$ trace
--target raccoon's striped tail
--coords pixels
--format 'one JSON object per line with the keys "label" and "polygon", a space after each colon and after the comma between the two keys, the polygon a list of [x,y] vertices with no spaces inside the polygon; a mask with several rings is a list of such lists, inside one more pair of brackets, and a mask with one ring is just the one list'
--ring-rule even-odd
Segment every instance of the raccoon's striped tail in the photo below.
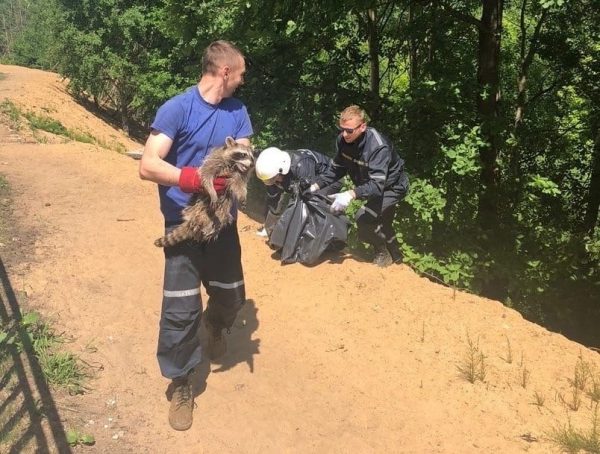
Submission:
{"label": "raccoon's striped tail", "polygon": [[176,228],[159,239],[155,240],[154,245],[158,247],[170,247],[175,245],[186,239],[184,229]]}

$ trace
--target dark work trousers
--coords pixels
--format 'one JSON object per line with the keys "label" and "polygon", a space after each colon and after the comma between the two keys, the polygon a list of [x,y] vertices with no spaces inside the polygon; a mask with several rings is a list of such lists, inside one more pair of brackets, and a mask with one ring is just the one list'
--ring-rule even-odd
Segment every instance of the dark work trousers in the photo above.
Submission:
{"label": "dark work trousers", "polygon": [[358,236],[361,241],[371,244],[377,251],[387,249],[395,260],[400,255],[399,244],[396,238],[392,225],[395,215],[397,204],[402,197],[400,194],[390,191],[385,191],[383,196],[376,199],[371,199],[362,207],[356,212],[356,219],[358,231]]}
{"label": "dark work trousers", "polygon": [[[222,229],[216,240],[209,242],[200,242],[186,241],[165,249],[165,265],[162,308],[159,333],[157,356],[162,375],[171,379],[186,376],[202,359],[198,333],[202,312],[202,304],[199,285],[203,285],[208,296],[207,308],[203,315],[208,318],[213,326],[227,329],[232,326],[237,313],[245,301],[245,290],[241,260],[241,250],[236,223]],[[166,228],[166,232],[173,229],[174,225]]]}

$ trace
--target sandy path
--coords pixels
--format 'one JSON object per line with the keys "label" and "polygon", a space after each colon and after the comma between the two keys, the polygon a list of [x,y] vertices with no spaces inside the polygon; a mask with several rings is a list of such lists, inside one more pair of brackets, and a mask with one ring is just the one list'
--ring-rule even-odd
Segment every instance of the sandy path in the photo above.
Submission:
{"label": "sandy path", "polygon": [[[162,252],[151,244],[162,231],[155,186],[137,178],[137,162],[112,150],[79,143],[32,144],[0,142],[0,172],[12,186],[25,260],[10,270],[14,286],[27,292],[29,305],[40,309],[60,329],[72,334],[76,340],[69,347],[91,364],[102,365],[85,396],[59,396],[63,405],[79,411],[62,413],[69,425],[76,425],[96,435],[97,445],[81,450],[97,452],[388,452],[411,453],[551,452],[554,448],[544,436],[553,426],[567,422],[567,409],[558,396],[569,396],[569,382],[579,353],[600,372],[599,355],[523,319],[518,313],[495,302],[433,284],[403,265],[382,270],[348,256],[340,263],[326,262],[312,269],[299,265],[280,266],[265,243],[254,234],[257,224],[242,214],[239,222],[248,300],[229,337],[230,350],[221,364],[203,365],[198,375],[199,394],[193,428],[182,434],[169,429],[167,421],[166,381],[160,375],[155,358],[162,278]],[[467,335],[477,341],[486,356],[486,380],[472,386],[456,370],[467,352]],[[0,72],[9,75],[0,81],[0,99],[8,94],[11,77],[33,83],[59,83],[54,76],[0,65]],[[64,94],[54,112],[67,125],[70,111],[82,115]],[[589,424],[590,412],[587,403],[579,412],[568,412],[574,426]],[[543,408],[532,404],[535,391],[547,396]],[[531,372],[526,388],[522,386],[523,368]],[[506,362],[508,338],[515,360]],[[20,93],[19,103],[28,99]]]}

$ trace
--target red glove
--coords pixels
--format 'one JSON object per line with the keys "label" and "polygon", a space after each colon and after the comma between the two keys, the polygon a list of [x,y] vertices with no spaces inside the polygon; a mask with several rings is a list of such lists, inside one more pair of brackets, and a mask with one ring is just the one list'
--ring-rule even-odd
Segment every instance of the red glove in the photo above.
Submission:
{"label": "red glove", "polygon": [[[179,188],[186,193],[196,193],[204,191],[201,178],[197,168],[193,167],[182,167],[179,179]],[[213,181],[213,185],[217,194],[222,194],[227,188],[227,176],[218,176]]]}

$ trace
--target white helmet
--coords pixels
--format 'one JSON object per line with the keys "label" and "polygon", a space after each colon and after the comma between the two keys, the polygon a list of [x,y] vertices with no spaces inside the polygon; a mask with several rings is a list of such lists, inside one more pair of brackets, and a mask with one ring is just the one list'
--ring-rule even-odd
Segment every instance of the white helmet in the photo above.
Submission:
{"label": "white helmet", "polygon": [[280,174],[285,175],[289,172],[291,161],[289,153],[283,151],[276,147],[270,147],[263,150],[258,157],[255,164],[256,176],[266,184],[270,183],[274,183],[274,178]]}

